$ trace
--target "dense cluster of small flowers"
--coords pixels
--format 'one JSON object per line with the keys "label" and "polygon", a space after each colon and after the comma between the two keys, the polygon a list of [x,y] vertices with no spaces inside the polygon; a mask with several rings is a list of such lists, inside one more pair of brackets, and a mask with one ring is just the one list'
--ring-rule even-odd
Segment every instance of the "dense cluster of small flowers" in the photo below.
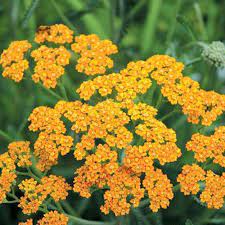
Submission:
{"label": "dense cluster of small flowers", "polygon": [[[127,67],[116,73],[105,74],[107,68],[113,68],[113,61],[109,56],[118,52],[117,47],[110,40],[100,40],[98,36],[93,34],[76,36],[74,41],[73,31],[64,25],[58,24],[51,26],[40,26],[34,40],[38,43],[55,43],[50,47],[44,44],[30,52],[35,64],[32,78],[36,83],[41,81],[46,88],[55,88],[58,80],[65,72],[65,68],[70,62],[71,53],[62,44],[71,43],[72,50],[80,55],[77,61],[76,70],[87,75],[101,75],[90,80],[83,82],[76,91],[84,101],[59,101],[52,107],[41,106],[34,109],[29,117],[29,130],[38,133],[37,137],[32,147],[29,141],[18,141],[10,143],[7,152],[0,155],[0,202],[4,202],[16,180],[17,175],[27,176],[19,183],[19,188],[23,193],[22,197],[16,198],[24,214],[31,214],[41,210],[47,213],[36,224],[41,225],[48,225],[52,224],[67,225],[69,220],[66,214],[61,214],[57,211],[48,211],[47,203],[52,203],[59,207],[58,202],[67,198],[69,189],[79,193],[83,197],[89,198],[95,190],[102,190],[104,202],[100,208],[103,213],[108,214],[112,211],[116,216],[127,215],[132,207],[138,207],[142,199],[147,195],[150,200],[150,209],[155,213],[161,208],[167,208],[173,196],[173,186],[169,178],[157,167],[174,162],[181,156],[181,149],[176,145],[177,140],[175,131],[169,128],[161,121],[157,119],[157,109],[145,103],[139,102],[138,94],[145,94],[151,86],[153,78],[160,87],[161,94],[172,104],[180,105],[189,122],[208,126],[220,116],[225,110],[225,96],[212,91],[205,91],[201,89],[199,83],[188,77],[184,77],[182,73],[184,65],[173,58],[165,55],[155,55],[145,61],[129,62]],[[218,175],[211,170],[205,171],[197,164],[184,166],[177,179],[181,186],[181,190],[185,195],[200,194],[200,200],[210,208],[221,208],[224,203],[225,191],[225,173]],[[225,168],[225,126],[217,127],[213,135],[207,136],[198,133],[193,135],[191,140],[186,144],[187,150],[195,152],[195,159],[200,162],[204,162],[209,158]],[[0,61],[4,69],[3,75],[17,81],[22,79],[24,70],[28,68],[28,61],[24,59],[24,55],[32,45],[26,41],[13,42],[2,54]],[[76,160],[80,160],[81,166],[76,170],[72,189],[63,177],[50,174],[52,167],[58,164],[59,156],[64,156],[72,151]],[[97,92],[101,97],[101,101],[94,101],[86,102]],[[19,225],[33,225],[33,220],[29,219]]]}
{"label": "dense cluster of small flowers", "polygon": [[[49,212],[45,214],[44,214],[43,218],[37,221],[37,225],[67,225],[69,220],[68,217],[63,214],[58,213],[60,212],[55,211],[51,211]],[[33,225],[33,220],[31,219],[29,219],[25,222],[22,222],[18,224],[20,225]]]}
{"label": "dense cluster of small flowers", "polygon": [[200,162],[205,162],[208,158],[213,159],[213,163],[218,163],[220,166],[225,167],[225,126],[221,126],[217,128],[216,127],[214,134],[210,136],[206,136],[198,133],[194,134],[191,139],[186,145],[187,150],[192,151],[194,152],[194,156],[196,160]]}
{"label": "dense cluster of small flowers", "polygon": [[200,191],[200,187],[199,182],[205,180],[205,172],[201,167],[196,164],[192,164],[194,165],[187,165],[183,166],[182,171],[182,173],[178,176],[177,180],[181,185],[181,192],[182,192],[186,195],[192,194],[196,194]]}
{"label": "dense cluster of small flowers", "polygon": [[89,35],[85,35],[81,34],[83,35],[77,36],[75,38],[75,43],[71,45],[72,50],[77,53],[79,53],[81,57],[77,60],[78,64],[76,66],[76,70],[79,72],[83,72],[88,75],[91,75],[102,74],[106,72],[106,68],[112,68],[113,66],[113,62],[108,56],[112,54],[118,53],[117,46],[113,44],[110,40],[100,40],[98,36],[94,34]]}
{"label": "dense cluster of small flowers", "polygon": [[128,64],[126,68],[122,70],[118,73],[114,73],[97,77],[95,79],[84,82],[81,85],[77,90],[81,98],[85,100],[89,100],[92,95],[93,95],[97,90],[102,97],[106,96],[112,93],[114,89],[117,93],[116,98],[117,101],[122,102],[125,107],[133,106],[133,101],[137,96],[137,94],[144,94],[148,90],[152,83],[149,78],[149,74],[151,70],[151,67],[143,61],[138,61],[136,62],[132,62]]}
{"label": "dense cluster of small flowers", "polygon": [[61,114],[57,110],[47,107],[42,106],[34,109],[29,118],[29,121],[31,121],[29,128],[32,131],[41,131],[34,145],[34,154],[38,159],[37,168],[42,171],[49,170],[52,166],[57,164],[59,154],[66,155],[70,150],[73,145],[73,139],[70,135],[65,135],[66,129],[64,123],[60,120]]}
{"label": "dense cluster of small flowers", "polygon": [[48,88],[55,88],[57,84],[57,79],[61,77],[64,73],[64,67],[62,66],[66,66],[69,62],[70,57],[70,53],[65,47],[61,46],[58,48],[50,48],[44,45],[37,49],[33,51],[32,50],[31,56],[35,59],[36,63],[34,70],[34,74],[32,76],[33,81],[36,83],[40,81],[42,81],[44,86]]}
{"label": "dense cluster of small flowers", "polygon": [[15,81],[18,82],[22,80],[24,73],[24,72],[27,68],[28,70],[29,64],[28,60],[24,59],[24,56],[27,51],[31,48],[31,44],[26,40],[22,40],[24,41],[15,41],[11,43],[8,49],[4,50],[2,54],[1,53],[0,63],[2,66],[4,70],[2,74],[3,77],[6,77]]}
{"label": "dense cluster of small flowers", "polygon": [[222,173],[222,175],[218,175],[216,174],[212,171],[211,170],[205,171],[199,166],[196,164],[192,164],[194,165],[185,165],[182,170],[182,174],[179,174],[178,179],[177,179],[181,186],[181,192],[182,192],[186,195],[195,194],[195,195],[202,191],[200,195],[200,199],[203,203],[207,204],[208,208],[213,208],[217,209],[222,208],[224,204],[225,190],[225,173]]}
{"label": "dense cluster of small flowers", "polygon": [[10,193],[11,187],[16,179],[17,176],[15,172],[16,167],[15,164],[14,160],[12,159],[8,153],[9,152],[7,152],[0,155],[0,167],[1,171],[0,180],[0,201],[1,203],[5,200],[6,196],[6,195],[9,191]]}
{"label": "dense cluster of small flowers", "polygon": [[48,26],[40,26],[37,31],[35,37],[35,42],[40,43],[42,43],[46,41],[48,42],[52,42],[58,44],[71,43],[73,40],[73,33],[75,33],[66,26],[62,24],[54,24],[56,25]]}
{"label": "dense cluster of small flowers", "polygon": [[60,200],[65,200],[68,194],[68,192],[71,188],[69,184],[66,183],[65,178],[59,176],[51,175],[49,176],[43,177],[40,182],[40,183],[33,178],[23,180],[19,185],[20,190],[24,192],[24,196],[21,197],[19,206],[23,209],[24,214],[29,214],[37,212],[39,208],[42,204],[49,196],[53,198],[56,203]]}
{"label": "dense cluster of small flowers", "polygon": [[31,158],[31,151],[29,146],[30,144],[30,142],[26,141],[17,141],[9,144],[8,148],[8,152],[10,156],[16,163],[18,167],[25,167],[30,166],[32,165]]}
{"label": "dense cluster of small flowers", "polygon": [[225,56],[224,51],[225,53],[225,47],[224,43],[223,43],[219,41],[215,41],[210,44],[203,44],[203,46],[202,57],[211,64],[216,66],[217,67],[225,67]]}
{"label": "dense cluster of small flowers", "polygon": [[183,77],[182,72],[183,68],[183,64],[175,61],[177,60],[168,56],[158,55],[148,58],[147,62],[154,66],[155,70],[151,75],[153,79],[155,79],[159,85],[162,85],[161,91],[163,96],[167,97],[171,104],[179,104],[182,108],[183,113],[188,116],[188,121],[195,124],[200,123],[203,125],[207,126],[211,125],[212,122],[216,120],[218,116],[222,114],[225,110],[225,95],[221,95],[213,91],[205,91],[202,89],[200,89],[199,83],[195,81],[188,77]]}

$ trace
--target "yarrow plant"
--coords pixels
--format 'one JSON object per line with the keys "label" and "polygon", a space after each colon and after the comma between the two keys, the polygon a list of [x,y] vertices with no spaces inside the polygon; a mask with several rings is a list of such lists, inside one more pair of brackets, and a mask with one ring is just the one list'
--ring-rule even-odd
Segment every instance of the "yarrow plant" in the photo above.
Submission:
{"label": "yarrow plant", "polygon": [[[19,225],[46,225],[50,224],[67,225],[71,221],[77,224],[116,224],[116,219],[108,222],[87,221],[72,214],[67,201],[70,192],[77,192],[81,197],[90,198],[95,191],[102,190],[104,202],[100,207],[101,212],[105,214],[114,213],[116,217],[129,214],[130,210],[147,203],[152,212],[156,212],[160,209],[168,208],[175,192],[179,190],[186,195],[195,195],[206,207],[219,209],[224,206],[225,188],[225,173],[217,174],[211,170],[205,170],[204,164],[211,162],[225,168],[225,126],[219,126],[211,136],[204,134],[204,128],[211,125],[225,110],[225,96],[215,92],[201,89],[199,83],[182,74],[185,65],[166,55],[155,55],[147,59],[129,63],[126,67],[119,71],[107,73],[108,69],[112,70],[114,63],[111,55],[116,54],[118,50],[117,46],[109,40],[102,40],[95,34],[74,36],[74,32],[64,25],[58,24],[51,26],[42,26],[38,29],[34,39],[35,44],[25,40],[12,42],[6,50],[1,54],[0,63],[3,68],[2,76],[19,82],[23,79],[31,79],[53,92],[57,84],[61,85],[61,79],[64,75],[67,66],[72,64],[73,68],[82,74],[87,75],[87,80],[82,83],[76,91],[81,98],[70,101],[61,98],[53,107],[45,106],[40,106],[34,109],[29,117],[29,130],[38,134],[35,142],[26,140],[11,142],[8,147],[8,151],[0,155],[0,166],[1,170],[0,183],[0,202],[5,203],[17,203],[24,213],[31,217],[25,222],[20,222]],[[158,116],[158,110],[146,102],[141,100],[141,96],[154,89],[155,85],[159,85],[162,96],[172,105],[183,112],[187,117],[188,122],[201,126],[199,132],[194,134],[186,145],[187,150],[194,153],[195,163],[184,165],[181,172],[177,178],[177,183],[171,180],[161,168],[168,163],[175,163],[182,154],[177,144],[177,138],[174,130],[166,126]],[[73,184],[61,176],[54,174],[52,169],[58,165],[59,157],[63,157],[72,152],[74,156],[74,161],[80,161],[79,166],[74,172]],[[32,219],[32,215],[40,211],[45,215],[37,221]],[[71,57],[76,59],[74,64]],[[15,191],[18,186],[19,190]]]}

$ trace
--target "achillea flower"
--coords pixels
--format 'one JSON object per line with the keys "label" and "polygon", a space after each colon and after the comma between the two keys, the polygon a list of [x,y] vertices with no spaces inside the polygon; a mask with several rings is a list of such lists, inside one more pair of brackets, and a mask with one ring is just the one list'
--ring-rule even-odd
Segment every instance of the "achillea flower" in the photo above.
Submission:
{"label": "achillea flower", "polygon": [[8,149],[9,154],[12,159],[16,162],[17,166],[22,167],[30,166],[32,165],[31,158],[31,154],[29,144],[30,146],[30,142],[26,141],[17,141],[9,144]]}
{"label": "achillea flower", "polygon": [[225,155],[224,157],[225,149],[225,126],[221,126],[217,128],[216,127],[214,134],[210,136],[205,136],[201,134],[198,133],[193,135],[191,139],[186,145],[187,149],[194,152],[194,158],[200,162],[204,162],[209,158],[213,159],[213,163],[218,163],[220,166],[225,167]]}
{"label": "achillea flower", "polygon": [[65,47],[61,46],[58,48],[50,48],[44,45],[42,45],[42,46],[35,50],[31,52],[31,56],[33,57],[36,62],[35,68],[34,69],[34,73],[32,76],[33,81],[36,83],[40,81],[42,81],[44,86],[48,88],[55,88],[57,84],[57,79],[61,77],[64,73],[64,66],[68,65],[71,56],[70,53]]}
{"label": "achillea flower", "polygon": [[44,131],[48,133],[52,133],[53,132],[58,134],[65,133],[66,131],[65,125],[63,123],[60,119],[61,118],[61,114],[56,110],[49,107],[42,106],[34,109],[32,113],[30,115],[28,120],[31,122],[29,129],[32,131]]}
{"label": "achillea flower", "polygon": [[130,210],[131,204],[135,207],[139,205],[140,200],[144,197],[144,190],[141,186],[141,181],[139,177],[137,175],[133,174],[132,170],[128,169],[124,167],[121,167],[115,174],[111,176],[107,183],[108,187],[109,185],[109,190],[106,191],[104,195],[105,204],[101,207],[101,211],[106,214],[107,214],[111,211],[113,211],[116,216],[119,216],[128,214]]}
{"label": "achillea flower", "polygon": [[69,184],[66,183],[65,178],[59,176],[51,175],[50,176],[42,178],[40,183],[39,183],[35,180],[32,178],[23,180],[21,184],[19,186],[20,190],[24,192],[24,196],[21,197],[19,206],[23,209],[23,213],[28,214],[34,213],[38,211],[39,208],[46,199],[50,196],[57,202],[60,200],[65,200],[68,194],[68,192],[71,188]]}
{"label": "achillea flower", "polygon": [[182,191],[185,195],[196,194],[200,191],[200,186],[198,182],[203,181],[205,180],[205,176],[206,172],[199,166],[197,164],[193,164],[191,165],[187,165],[183,166],[182,171],[178,176],[177,179],[181,186],[181,193]]}
{"label": "achillea flower", "polygon": [[155,70],[151,73],[151,77],[156,80],[158,84],[162,85],[161,91],[163,96],[167,97],[171,104],[179,104],[182,108],[183,113],[188,116],[188,121],[196,124],[200,123],[203,125],[208,126],[217,119],[218,116],[222,114],[225,110],[225,95],[221,95],[213,91],[205,91],[200,88],[198,82],[194,81],[190,78],[186,77],[183,77],[182,72],[183,68],[183,64],[178,62],[174,59],[168,56],[158,55],[149,58],[146,62],[153,66]]}
{"label": "achillea flower", "polygon": [[217,209],[222,208],[224,204],[225,190],[225,173],[224,173],[220,176],[211,171],[207,171],[206,177],[205,180],[205,188],[203,192],[201,193],[200,198],[202,202],[207,204],[208,208],[212,208]]}
{"label": "achillea flower", "polygon": [[14,160],[10,157],[8,153],[7,152],[0,155],[0,167],[1,171],[0,180],[0,202],[2,203],[6,197],[6,194],[11,191],[11,187],[16,179],[17,175],[16,177],[15,170],[16,168]]}
{"label": "achillea flower", "polygon": [[150,172],[147,173],[143,182],[143,187],[147,190],[150,201],[150,208],[153,212],[157,212],[160,208],[167,208],[169,205],[170,200],[172,199],[174,195],[173,194],[172,185],[170,181],[166,175],[162,173],[163,172],[159,169],[154,170]]}
{"label": "achillea flower", "polygon": [[29,62],[25,59],[24,58],[25,53],[32,47],[30,43],[26,40],[22,40],[24,41],[15,41],[11,43],[8,49],[4,50],[2,54],[1,53],[0,63],[2,66],[4,70],[2,74],[3,76],[13,80],[17,82],[19,82],[23,79],[24,72],[29,66]]}
{"label": "achillea flower", "polygon": [[37,222],[37,225],[67,225],[69,220],[67,216],[63,214],[61,214],[57,211],[51,211],[49,212],[43,215],[45,216]]}
{"label": "achillea flower", "polygon": [[138,61],[136,62],[132,62],[128,64],[126,68],[120,71],[120,73],[114,73],[97,77],[95,79],[84,82],[81,85],[77,90],[77,91],[81,98],[86,99],[84,100],[89,100],[94,94],[97,90],[102,97],[112,94],[115,89],[116,93],[116,100],[122,103],[124,107],[128,107],[133,105],[133,101],[137,96],[139,94],[145,94],[150,87],[152,82],[149,78],[149,74],[152,69],[146,62],[142,61]]}
{"label": "achillea flower", "polygon": [[21,222],[17,225],[33,225],[33,220],[31,219],[29,219],[25,222]]}
{"label": "achillea flower", "polygon": [[73,33],[75,33],[66,26],[62,24],[54,24],[56,25],[48,26],[40,26],[37,31],[35,37],[35,42],[40,43],[42,43],[46,41],[48,42],[52,42],[57,44],[61,44],[70,43],[73,41]]}
{"label": "achillea flower", "polygon": [[56,134],[54,133],[50,134],[46,132],[41,132],[38,137],[34,145],[34,155],[38,158],[37,167],[39,169],[42,171],[49,170],[52,166],[57,164],[59,155],[66,155],[70,150],[73,145],[73,139],[71,136],[67,136],[62,134]]}
{"label": "achillea flower", "polygon": [[91,155],[88,155],[86,158],[85,164],[76,171],[76,175],[74,179],[74,186],[73,190],[76,192],[79,192],[82,197],[90,197],[91,195],[91,189],[95,186],[102,188],[107,184],[107,180],[110,179],[111,175],[112,174],[118,170],[119,166],[119,165],[117,161],[118,159],[118,155],[116,151],[112,151],[108,145],[103,145],[99,144],[95,153]]}
{"label": "achillea flower", "polygon": [[112,68],[113,66],[113,62],[108,56],[112,54],[114,54],[118,52],[116,45],[112,44],[113,43],[109,40],[100,40],[98,36],[94,34],[90,34],[92,35],[84,35],[76,36],[75,39],[75,43],[71,45],[72,50],[75,52],[80,54],[82,56],[78,59],[78,63],[76,66],[76,70],[79,72],[83,72],[88,75],[102,74],[106,72],[106,68]]}

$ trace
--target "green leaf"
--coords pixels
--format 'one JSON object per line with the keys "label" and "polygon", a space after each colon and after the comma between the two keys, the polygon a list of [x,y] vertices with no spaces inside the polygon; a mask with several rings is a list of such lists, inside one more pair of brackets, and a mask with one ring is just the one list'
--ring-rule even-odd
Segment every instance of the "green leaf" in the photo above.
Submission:
{"label": "green leaf", "polygon": [[34,12],[40,1],[41,0],[32,0],[32,1],[27,11],[26,12],[24,17],[22,21],[22,27],[26,27],[28,23],[29,20]]}

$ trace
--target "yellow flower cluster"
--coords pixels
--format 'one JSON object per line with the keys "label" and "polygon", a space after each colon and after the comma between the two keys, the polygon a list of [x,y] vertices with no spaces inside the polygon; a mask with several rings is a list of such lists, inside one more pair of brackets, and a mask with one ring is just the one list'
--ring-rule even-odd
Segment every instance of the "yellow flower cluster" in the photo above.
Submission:
{"label": "yellow flower cluster", "polygon": [[150,106],[143,103],[139,103],[127,111],[131,118],[132,121],[140,120],[143,122],[138,124],[135,128],[135,133],[145,140],[144,146],[134,146],[134,149],[131,151],[127,151],[129,152],[125,158],[130,163],[134,164],[134,159],[132,155],[135,154],[135,155],[139,154],[139,157],[143,157],[141,161],[138,161],[138,167],[143,163],[144,169],[146,166],[145,159],[147,158],[149,164],[149,159],[156,159],[163,165],[169,162],[173,162],[177,160],[177,158],[181,156],[181,150],[177,147],[176,142],[176,135],[175,131],[166,127],[162,122],[153,117],[157,114],[157,110]]}
{"label": "yellow flower cluster", "polygon": [[8,148],[8,152],[10,156],[16,163],[18,167],[23,167],[30,166],[32,165],[31,158],[31,151],[29,146],[30,144],[30,142],[26,141],[17,141],[9,144]]}
{"label": "yellow flower cluster", "polygon": [[23,209],[23,213],[28,214],[34,213],[38,211],[39,208],[42,204],[49,196],[51,197],[57,202],[60,200],[65,200],[68,194],[68,192],[71,188],[69,184],[66,183],[65,178],[59,176],[51,175],[50,176],[42,178],[40,183],[39,183],[34,179],[32,178],[23,180],[19,186],[20,190],[24,192],[24,196],[21,197],[19,206]]}
{"label": "yellow flower cluster", "polygon": [[[116,216],[119,216],[128,214],[132,203],[133,207],[138,207],[140,201],[144,196],[144,190],[141,186],[141,182],[139,176],[135,175],[132,170],[124,167],[120,167],[110,178],[107,183],[108,187],[109,185],[109,190],[106,191],[104,195],[105,204],[101,207],[101,211],[106,214],[107,214],[111,211],[113,211]],[[133,197],[129,200],[130,195],[131,196]]]}
{"label": "yellow flower cluster", "polygon": [[106,96],[113,93],[113,90],[117,91],[116,100],[123,103],[124,107],[133,106],[133,101],[137,96],[137,94],[144,94],[148,90],[151,85],[151,81],[149,78],[149,74],[151,70],[148,64],[143,61],[139,61],[135,62],[130,62],[125,69],[122,70],[118,73],[114,73],[97,77],[95,79],[84,82],[81,85],[77,90],[81,98],[88,101],[97,90],[102,97]]}
{"label": "yellow flower cluster", "polygon": [[[161,207],[166,208],[169,204],[169,200],[173,199],[172,186],[168,178],[159,170],[154,170],[153,162],[156,158],[163,165],[168,162],[176,161],[181,154],[180,150],[176,145],[176,136],[174,131],[168,128],[161,122],[154,118],[158,111],[152,107],[142,103],[135,105],[129,109],[127,114],[122,110],[121,105],[110,100],[106,100],[93,106],[89,106],[80,102],[68,103],[62,101],[57,104],[55,108],[71,121],[77,123],[75,126],[78,132],[88,132],[81,137],[81,141],[76,145],[75,152],[75,157],[79,160],[85,158],[85,164],[76,171],[73,190],[80,193],[82,197],[90,197],[92,192],[93,188],[107,189],[104,194],[105,204],[100,208],[104,213],[108,214],[111,209],[116,215],[124,215],[129,212],[131,205],[137,207],[140,201],[144,196],[145,189],[149,193],[149,197],[152,201],[150,207],[153,211],[157,211]],[[136,146],[129,145],[133,139],[133,136],[127,136],[112,142],[107,135],[109,131],[112,139],[118,138],[118,134],[114,130],[121,126],[122,131],[121,135],[126,133],[125,125],[130,121],[136,122],[135,120],[144,122],[136,126],[136,132],[139,136],[143,137],[144,145]],[[107,144],[104,145],[98,144],[95,150],[95,139],[103,139]],[[124,156],[121,163],[117,152],[124,148]],[[143,184],[145,188],[141,188],[142,184],[140,177],[142,173],[146,173],[146,178]],[[160,188],[163,183],[166,190],[160,193]],[[147,130],[140,129],[139,125],[145,125]],[[154,186],[154,191],[149,190],[151,186]],[[132,196],[131,200],[128,200],[128,196]],[[129,142],[124,143],[124,139]],[[102,132],[97,131],[101,128]],[[83,121],[79,121],[81,117]]]}
{"label": "yellow flower cluster", "polygon": [[165,174],[161,173],[163,172],[159,169],[154,170],[150,172],[147,173],[143,182],[143,187],[147,190],[150,201],[150,207],[153,212],[157,212],[160,208],[164,208],[164,209],[168,207],[171,199],[174,197],[172,188],[173,186],[167,176]]}
{"label": "yellow flower cluster", "polygon": [[[69,221],[68,217],[63,214],[58,213],[60,212],[55,211],[51,211],[47,213],[45,213],[43,218],[37,221],[37,225],[67,225],[68,223],[68,219]],[[20,225],[33,225],[33,220],[31,219],[29,219],[25,222],[22,222],[18,224]]]}
{"label": "yellow flower cluster", "polygon": [[216,120],[218,116],[222,114],[225,110],[225,95],[221,95],[213,91],[205,91],[200,88],[198,82],[194,81],[188,77],[183,77],[182,72],[183,68],[183,64],[175,61],[177,60],[168,56],[161,55],[157,55],[149,58],[147,62],[153,66],[155,70],[152,72],[151,77],[156,80],[158,84],[162,86],[161,93],[162,91],[163,96],[167,97],[171,104],[179,104],[182,108],[183,113],[188,116],[188,121],[195,124],[200,123],[203,125],[207,126],[211,125],[212,122]]}
{"label": "yellow flower cluster", "polygon": [[8,49],[4,50],[2,54],[1,53],[0,63],[2,66],[4,70],[2,74],[3,77],[6,77],[15,81],[18,82],[22,80],[24,73],[24,72],[27,68],[28,70],[29,64],[28,60],[24,59],[24,54],[32,47],[30,43],[26,40],[22,40],[24,41],[15,41],[11,43]]}
{"label": "yellow flower cluster", "polygon": [[182,173],[180,173],[177,179],[181,186],[181,192],[182,192],[186,195],[192,194],[196,194],[200,191],[200,187],[199,182],[205,180],[205,172],[201,167],[196,164],[192,164],[194,165],[187,165],[183,166],[182,171]]}
{"label": "yellow flower cluster", "polygon": [[29,121],[31,121],[29,128],[32,131],[41,131],[34,145],[34,154],[38,159],[37,168],[42,171],[49,170],[52,166],[57,164],[59,154],[64,155],[68,153],[73,145],[73,139],[71,136],[65,135],[66,130],[65,126],[61,120],[60,121],[61,115],[57,110],[47,107],[39,107],[34,109],[29,118]]}
{"label": "yellow flower cluster", "polygon": [[62,24],[54,24],[56,25],[48,26],[40,26],[37,31],[35,37],[35,42],[40,43],[42,43],[46,41],[48,42],[52,42],[57,44],[61,44],[70,43],[73,41],[73,34],[74,32],[66,26]]}
{"label": "yellow flower cluster", "polygon": [[99,103],[94,106],[87,105],[77,101],[75,102],[66,102],[62,101],[58,102],[55,108],[57,110],[65,116],[69,121],[73,123],[71,130],[73,130],[77,133],[86,132],[86,134],[82,134],[81,141],[76,144],[74,154],[77,160],[81,160],[86,156],[87,152],[94,148],[94,140],[98,138],[103,140],[111,147],[116,147],[119,149],[126,147],[133,139],[133,135],[124,125],[129,124],[129,117],[123,112],[119,103],[115,103],[114,101],[110,99]]}
{"label": "yellow flower cluster", "polygon": [[224,204],[225,190],[225,174],[224,172],[221,176],[217,175],[212,171],[207,171],[207,174],[205,180],[205,188],[203,192],[201,193],[200,198],[202,202],[207,204],[208,208],[213,208],[217,209],[222,208]]}
{"label": "yellow flower cluster", "polygon": [[81,34],[83,35],[77,36],[75,38],[75,43],[71,45],[72,50],[77,53],[79,53],[81,57],[77,60],[78,64],[76,66],[76,70],[79,72],[83,72],[88,75],[91,75],[102,74],[106,72],[106,68],[112,68],[113,66],[113,62],[108,56],[112,54],[114,54],[118,52],[117,46],[113,44],[110,40],[100,40],[98,36],[94,34],[89,35],[85,35]]}
{"label": "yellow flower cluster", "polygon": [[[212,171],[211,170],[205,171],[199,166],[196,164],[192,164],[194,165],[185,165],[182,170],[182,174],[179,174],[178,179],[177,179],[181,186],[181,192],[182,192],[186,195],[194,194],[198,194],[200,190],[202,191],[200,195],[200,198],[201,202],[206,203],[208,208],[213,208],[217,209],[222,208],[224,204],[225,190],[225,173],[221,173],[223,174],[221,176],[216,174]],[[200,187],[200,183],[201,181],[202,185]]]}
{"label": "yellow flower cluster", "polygon": [[33,81],[36,83],[40,81],[42,81],[44,86],[48,88],[55,88],[57,84],[57,79],[61,77],[64,73],[64,67],[62,66],[65,66],[69,64],[70,57],[70,53],[65,47],[61,46],[58,48],[50,48],[44,45],[43,45],[37,49],[32,51],[31,55],[34,59],[36,63],[34,70],[34,74],[32,76]]}
{"label": "yellow flower cluster", "polygon": [[9,191],[10,192],[11,187],[17,176],[16,175],[15,171],[16,167],[14,161],[7,152],[0,155],[0,167],[1,171],[0,180],[0,203],[2,203],[6,197],[6,195]]}
{"label": "yellow flower cluster", "polygon": [[194,153],[194,158],[200,162],[205,162],[208,158],[213,159],[213,163],[218,163],[220,166],[225,167],[225,126],[221,126],[217,128],[216,127],[214,134],[210,136],[206,136],[198,133],[194,134],[191,139],[186,145],[187,150],[195,152]]}

